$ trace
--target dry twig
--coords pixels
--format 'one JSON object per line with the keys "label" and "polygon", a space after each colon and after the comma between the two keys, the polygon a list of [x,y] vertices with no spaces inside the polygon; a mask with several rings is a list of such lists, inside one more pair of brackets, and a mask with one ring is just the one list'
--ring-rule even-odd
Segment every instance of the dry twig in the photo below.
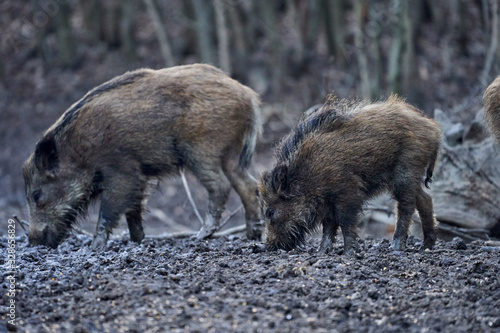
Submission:
{"label": "dry twig", "polygon": [[28,222],[24,220],[20,220],[17,215],[13,215],[13,219],[20,225],[27,235],[28,232],[25,227],[25,226],[29,228],[29,224]]}
{"label": "dry twig", "polygon": [[189,200],[193,208],[195,213],[201,224],[202,226],[203,224],[203,219],[200,214],[194,201],[192,197],[191,192],[186,179],[184,171],[181,170],[180,173],[183,184]]}
{"label": "dry twig", "polygon": [[[198,232],[192,231],[186,231],[182,232],[179,232],[160,235],[156,236],[157,235],[150,235],[146,236],[146,238],[155,239],[171,239],[188,238],[196,236]],[[226,230],[214,233],[211,237],[212,238],[216,238],[226,236],[233,234],[236,234],[242,232],[246,230],[246,225],[240,225],[235,227]]]}
{"label": "dry twig", "polygon": [[[179,232],[172,233],[156,236],[146,236],[147,238],[160,239],[188,238],[196,236],[198,232],[196,231],[183,231]],[[246,225],[241,225],[214,233],[211,237],[214,238],[221,237],[242,232],[246,230]],[[220,228],[224,227],[231,218],[244,207],[241,205],[233,211],[229,213],[229,214],[221,223]]]}

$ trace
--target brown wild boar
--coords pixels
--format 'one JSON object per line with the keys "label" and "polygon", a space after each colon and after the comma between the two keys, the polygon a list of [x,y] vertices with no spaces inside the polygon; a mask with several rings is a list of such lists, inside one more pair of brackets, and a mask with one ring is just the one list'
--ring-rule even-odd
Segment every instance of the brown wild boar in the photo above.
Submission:
{"label": "brown wild boar", "polygon": [[500,76],[498,76],[488,87],[485,92],[483,98],[486,123],[490,131],[493,135],[498,143],[500,144]]}
{"label": "brown wild boar", "polygon": [[338,102],[331,94],[322,107],[303,119],[289,135],[285,137],[275,149],[276,163],[272,169],[262,174],[259,185],[262,201],[262,212],[265,222],[266,245],[269,250],[280,249],[290,250],[303,243],[305,236],[321,226],[324,232],[319,250],[326,252],[330,251],[339,226],[343,232],[345,253],[353,253],[357,248],[357,223],[364,202],[385,190],[390,192],[397,202],[397,223],[392,247],[397,250],[404,249],[412,216],[416,207],[422,221],[425,248],[432,248],[436,239],[432,200],[422,187],[430,183],[440,144],[441,131],[436,122],[423,116],[417,109],[392,96],[387,101],[373,104]]}
{"label": "brown wild boar", "polygon": [[260,215],[257,183],[247,172],[261,127],[258,96],[254,91],[232,79],[220,70],[208,65],[196,64],[157,70],[141,69],[125,73],[95,88],[74,104],[46,131],[25,163],[23,170],[30,220],[29,243],[57,247],[73,226],[78,215],[84,213],[92,200],[100,198],[101,203],[93,245],[94,249],[102,249],[121,215],[125,215],[132,241],[140,242],[144,237],[141,214],[143,209],[142,203],[148,180],[154,177],[177,175],[180,169],[190,170],[208,191],[208,211],[198,237],[205,238],[218,229],[219,223],[231,186],[237,191],[244,205],[247,223],[247,238],[260,239]]}

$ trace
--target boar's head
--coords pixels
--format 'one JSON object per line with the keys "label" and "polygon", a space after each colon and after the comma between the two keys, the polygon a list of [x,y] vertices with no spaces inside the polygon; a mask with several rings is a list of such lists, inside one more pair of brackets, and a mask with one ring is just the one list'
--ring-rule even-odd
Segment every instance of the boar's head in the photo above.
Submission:
{"label": "boar's head", "polygon": [[26,161],[23,168],[23,174],[25,182],[25,189],[28,206],[30,224],[29,239],[30,244],[37,245],[44,245],[56,248],[68,234],[78,215],[88,207],[89,193],[88,189],[92,182],[88,183],[86,173],[65,159],[61,159],[56,142],[55,137],[46,135],[37,145],[35,150]]}
{"label": "boar's head", "polygon": [[259,184],[259,188],[262,200],[261,207],[265,222],[265,242],[268,250],[274,250],[278,249],[291,250],[302,244],[306,235],[310,229],[312,218],[312,213],[305,194],[300,192],[300,182],[294,179],[287,165],[281,164],[276,166],[272,170],[263,173]]}

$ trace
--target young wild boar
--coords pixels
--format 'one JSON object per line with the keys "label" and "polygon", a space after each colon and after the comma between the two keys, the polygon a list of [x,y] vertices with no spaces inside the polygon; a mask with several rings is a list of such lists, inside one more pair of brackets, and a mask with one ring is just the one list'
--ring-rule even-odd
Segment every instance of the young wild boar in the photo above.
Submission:
{"label": "young wild boar", "polygon": [[249,88],[228,77],[220,70],[208,65],[195,64],[158,70],[142,69],[123,74],[93,89],[71,107],[47,130],[26,162],[23,171],[31,225],[29,235],[30,243],[56,247],[69,232],[78,215],[84,212],[92,200],[100,197],[101,203],[93,245],[94,249],[102,249],[121,215],[125,214],[132,241],[140,242],[144,237],[141,214],[144,193],[149,178],[176,175],[180,169],[189,169],[207,190],[209,198],[208,211],[198,237],[205,239],[218,229],[220,218],[231,187],[237,191],[244,205],[247,223],[247,237],[251,239],[261,238],[259,202],[256,182],[247,172],[261,127],[258,95]]}
{"label": "young wild boar", "polygon": [[498,76],[488,87],[485,92],[483,98],[486,123],[490,131],[494,136],[497,142],[500,144],[500,76]]}
{"label": "young wild boar", "polygon": [[437,123],[425,117],[415,108],[392,96],[388,101],[368,105],[339,103],[330,95],[324,105],[301,121],[296,127],[275,149],[276,163],[272,170],[262,174],[259,186],[262,199],[262,211],[265,221],[266,246],[271,250],[279,248],[290,250],[303,243],[306,234],[322,226],[323,232],[320,250],[326,252],[330,251],[339,226],[343,232],[345,253],[353,253],[357,248],[357,223],[364,202],[385,190],[389,191],[397,202],[397,224],[392,247],[397,250],[404,249],[412,216],[416,207],[422,221],[425,248],[432,248],[436,238],[432,199],[423,189],[424,177],[426,187],[430,183],[440,144],[441,132]]}

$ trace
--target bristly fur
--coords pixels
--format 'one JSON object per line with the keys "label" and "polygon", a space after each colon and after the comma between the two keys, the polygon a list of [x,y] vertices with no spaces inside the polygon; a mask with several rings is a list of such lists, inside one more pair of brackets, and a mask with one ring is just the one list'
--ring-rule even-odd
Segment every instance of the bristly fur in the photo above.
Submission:
{"label": "bristly fur", "polygon": [[89,207],[98,199],[101,192],[101,187],[102,175],[98,171],[94,176],[93,181],[91,186],[85,189],[81,189],[72,193],[79,193],[78,197],[77,197],[72,206],[67,206],[60,212],[60,216],[63,216],[61,220],[66,230],[69,230],[76,225],[82,220],[86,217]]}
{"label": "bristly fur", "polygon": [[54,129],[54,135],[56,135],[62,131],[66,126],[70,124],[75,117],[76,117],[83,106],[94,98],[103,93],[116,89],[125,85],[133,83],[138,79],[144,77],[147,73],[147,71],[143,69],[138,69],[138,70],[127,72],[124,74],[102,84],[96,87],[90,91],[82,98],[77,102],[70,107],[64,114],[60,121]]}
{"label": "bristly fur", "polygon": [[261,238],[259,206],[256,181],[247,172],[261,128],[259,113],[259,97],[254,91],[227,76],[220,70],[203,63],[154,70],[142,69],[126,73],[94,88],[70,107],[46,132],[23,168],[30,219],[30,243],[55,246],[60,243],[62,235],[67,234],[78,218],[84,216],[93,198],[102,197],[93,248],[102,249],[121,216],[125,216],[132,241],[141,242],[144,237],[142,214],[148,180],[178,175],[179,170],[190,170],[208,192],[209,209],[198,238],[210,237],[217,229],[227,196],[231,188],[235,188],[244,206],[247,225],[246,236],[254,240]]}
{"label": "bristly fur", "polygon": [[263,173],[259,187],[263,204],[266,210],[266,244],[271,248],[293,249],[303,243],[304,236],[323,226],[323,236],[320,249],[329,251],[340,227],[344,238],[344,248],[346,252],[357,251],[357,223],[362,212],[363,203],[384,191],[388,191],[398,203],[397,207],[398,219],[394,237],[396,250],[403,248],[407,238],[407,228],[416,209],[421,217],[425,248],[432,248],[436,237],[432,198],[422,187],[430,184],[441,140],[441,130],[436,122],[428,118],[419,110],[393,94],[387,100],[372,103],[346,100],[340,101],[330,94],[324,105],[303,118],[292,131],[275,149],[276,162],[272,169]]}
{"label": "bristly fur", "polygon": [[334,130],[341,126],[344,122],[348,120],[353,109],[364,106],[366,103],[357,101],[344,99],[340,100],[333,94],[329,94],[326,98],[325,104],[302,118],[291,133],[282,139],[275,151],[277,160],[284,162],[291,161],[294,157],[294,153],[297,152],[304,141],[308,136],[316,132],[329,132]]}

